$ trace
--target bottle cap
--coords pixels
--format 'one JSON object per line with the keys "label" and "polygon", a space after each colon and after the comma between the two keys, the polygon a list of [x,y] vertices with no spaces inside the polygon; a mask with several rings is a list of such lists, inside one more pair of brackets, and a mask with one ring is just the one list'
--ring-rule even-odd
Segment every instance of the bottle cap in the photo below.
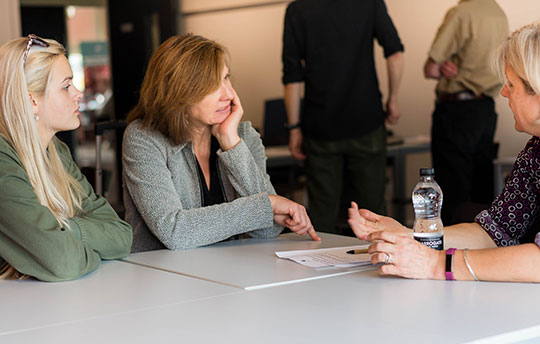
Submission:
{"label": "bottle cap", "polygon": [[421,168],[420,171],[420,176],[433,176],[434,174],[434,168]]}

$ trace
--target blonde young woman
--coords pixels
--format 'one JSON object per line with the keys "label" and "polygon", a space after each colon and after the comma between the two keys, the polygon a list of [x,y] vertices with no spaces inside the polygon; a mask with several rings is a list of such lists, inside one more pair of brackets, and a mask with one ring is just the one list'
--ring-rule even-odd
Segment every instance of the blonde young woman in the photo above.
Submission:
{"label": "blonde young woman", "polygon": [[508,38],[496,54],[496,69],[505,84],[500,94],[507,99],[514,116],[516,130],[533,136],[517,158],[513,169],[502,193],[494,200],[489,209],[480,212],[473,223],[463,223],[445,228],[444,241],[447,251],[435,251],[413,240],[411,231],[407,229],[391,218],[378,215],[364,209],[359,211],[354,202],[349,210],[349,222],[359,238],[375,242],[370,247],[373,263],[385,263],[380,268],[381,274],[402,276],[408,278],[526,282],[540,282],[540,234],[533,224],[539,215],[540,199],[540,22],[520,28]]}
{"label": "blonde young woman", "polygon": [[177,35],[164,42],[152,57],[145,75],[138,104],[129,114],[123,147],[123,159],[125,186],[124,195],[127,221],[134,227],[134,241],[132,252],[164,248],[175,250],[192,248],[218,242],[243,233],[258,238],[269,238],[277,236],[285,226],[300,235],[309,234],[313,240],[319,240],[303,206],[276,195],[266,171],[266,160],[261,139],[249,122],[241,122],[243,111],[239,98],[231,84],[224,48],[213,41],[195,35]]}
{"label": "blonde young woman", "polygon": [[24,278],[31,276],[44,281],[59,281],[76,279],[98,268],[102,259],[115,259],[129,255],[132,239],[131,228],[117,216],[105,199],[95,194],[89,184],[75,164],[66,145],[54,137],[56,132],[75,129],[80,125],[78,103],[83,95],[72,83],[73,75],[63,47],[55,41],[31,35],[8,42],[0,47],[0,279]]}

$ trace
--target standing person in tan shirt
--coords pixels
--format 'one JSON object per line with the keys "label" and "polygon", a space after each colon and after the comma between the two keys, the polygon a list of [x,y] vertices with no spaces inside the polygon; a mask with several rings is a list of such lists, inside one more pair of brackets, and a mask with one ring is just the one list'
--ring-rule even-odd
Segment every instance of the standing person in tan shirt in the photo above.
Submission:
{"label": "standing person in tan shirt", "polygon": [[493,142],[497,118],[493,99],[498,93],[502,85],[491,67],[491,55],[509,34],[509,27],[506,15],[495,0],[461,0],[458,5],[448,11],[436,35],[424,67],[425,77],[439,80],[436,89],[437,100],[432,120],[431,145],[432,158],[437,180],[443,191],[444,198],[442,212],[442,218],[445,225],[451,224],[456,209],[462,202],[490,203],[493,198],[493,161],[497,153],[497,146]]}

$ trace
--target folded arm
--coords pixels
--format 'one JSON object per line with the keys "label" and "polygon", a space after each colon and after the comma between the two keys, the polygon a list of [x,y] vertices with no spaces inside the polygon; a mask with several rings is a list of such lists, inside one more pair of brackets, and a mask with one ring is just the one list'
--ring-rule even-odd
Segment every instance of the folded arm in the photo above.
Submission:
{"label": "folded arm", "polygon": [[[95,193],[92,187],[71,158],[64,162],[67,170],[78,182],[81,186],[83,191],[82,206],[84,213],[78,215],[70,219],[80,231],[81,235],[81,240],[104,259],[116,259],[125,257],[129,254],[132,242],[132,229],[125,221],[121,220],[117,214],[105,198]],[[63,156],[70,156],[68,152],[64,152]]]}
{"label": "folded arm", "polygon": [[84,242],[78,227],[74,225],[72,230],[61,226],[49,209],[40,204],[26,173],[13,152],[9,154],[2,152],[0,156],[0,215],[0,250],[2,258],[20,272],[44,281],[61,281],[75,279],[98,268],[101,260],[99,255],[89,244]]}

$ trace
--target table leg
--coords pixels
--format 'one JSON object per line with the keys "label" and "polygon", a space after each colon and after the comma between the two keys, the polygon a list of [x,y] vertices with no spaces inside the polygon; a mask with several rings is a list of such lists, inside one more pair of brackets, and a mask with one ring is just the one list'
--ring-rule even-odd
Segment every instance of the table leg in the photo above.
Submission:
{"label": "table leg", "polygon": [[393,167],[393,179],[394,184],[393,195],[393,202],[395,211],[394,214],[395,219],[399,221],[400,223],[405,224],[405,209],[404,207],[408,199],[405,188],[405,176],[406,154],[398,150],[394,156]]}

